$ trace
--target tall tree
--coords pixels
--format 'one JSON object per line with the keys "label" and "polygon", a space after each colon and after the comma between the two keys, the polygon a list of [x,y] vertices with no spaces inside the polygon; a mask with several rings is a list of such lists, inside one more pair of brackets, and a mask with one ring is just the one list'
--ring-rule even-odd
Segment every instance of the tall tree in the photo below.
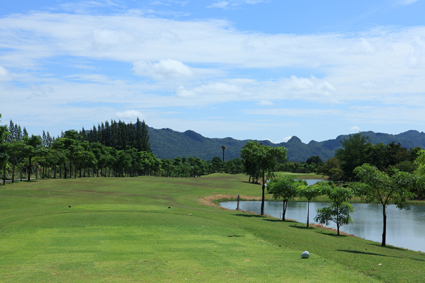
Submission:
{"label": "tall tree", "polygon": [[274,168],[278,161],[283,161],[286,159],[286,155],[287,149],[283,147],[275,147],[265,146],[261,143],[257,143],[256,141],[250,141],[241,149],[241,157],[253,163],[256,163],[259,169],[260,175],[262,179],[262,194],[261,211],[261,215],[264,215],[265,185],[266,181],[266,172]]}
{"label": "tall tree", "polygon": [[372,202],[377,201],[382,205],[383,221],[382,246],[386,246],[386,206],[392,203],[396,204],[397,208],[402,209],[410,209],[406,202],[410,194],[410,188],[415,185],[416,181],[415,176],[406,172],[395,172],[392,176],[380,171],[375,167],[368,164],[363,164],[363,165],[355,168],[354,172],[361,183],[352,183],[351,186],[356,192],[356,194],[364,198],[366,202]]}

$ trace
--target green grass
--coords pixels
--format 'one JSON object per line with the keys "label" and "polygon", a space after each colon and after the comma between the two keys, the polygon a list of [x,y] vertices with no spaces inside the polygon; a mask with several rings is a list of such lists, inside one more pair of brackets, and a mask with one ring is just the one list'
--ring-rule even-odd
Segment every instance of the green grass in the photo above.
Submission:
{"label": "green grass", "polygon": [[[284,222],[268,217],[228,210],[200,203],[200,197],[215,195],[240,195],[261,196],[261,186],[247,183],[247,178],[242,175],[215,174],[199,178],[161,178],[149,177],[127,178],[96,178],[26,182],[0,186],[0,282],[170,282],[185,281],[208,282],[359,282],[423,282],[425,278],[422,271],[425,260],[425,254],[391,247],[383,248],[376,243],[348,236],[336,237],[334,233],[318,228],[305,228],[303,224],[292,222]],[[312,254],[308,260],[301,260],[301,253],[306,249]]]}

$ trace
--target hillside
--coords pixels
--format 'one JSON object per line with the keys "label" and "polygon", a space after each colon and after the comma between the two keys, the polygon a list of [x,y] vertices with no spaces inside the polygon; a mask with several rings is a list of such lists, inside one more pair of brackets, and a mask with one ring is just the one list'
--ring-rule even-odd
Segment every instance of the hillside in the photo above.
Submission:
{"label": "hillside", "polygon": [[[153,152],[158,158],[165,159],[184,156],[189,157],[198,157],[204,160],[211,160],[216,156],[222,157],[222,145],[226,145],[225,156],[226,159],[231,159],[239,157],[241,148],[250,140],[237,140],[229,137],[221,139],[217,138],[207,138],[191,130],[180,132],[169,129],[155,129],[148,126],[151,148]],[[282,146],[288,149],[287,157],[289,161],[305,161],[308,157],[318,155],[323,161],[334,156],[335,152],[342,144],[339,142],[350,135],[341,135],[334,139],[318,142],[313,140],[306,144],[301,141],[298,137],[294,136],[287,142],[276,144],[266,140],[261,142],[266,145],[275,147]],[[381,142],[387,144],[393,141],[400,143],[405,147],[410,148],[418,147],[425,148],[425,133],[412,130],[396,135],[381,133],[377,133],[370,131],[361,133],[369,137],[374,144]]]}

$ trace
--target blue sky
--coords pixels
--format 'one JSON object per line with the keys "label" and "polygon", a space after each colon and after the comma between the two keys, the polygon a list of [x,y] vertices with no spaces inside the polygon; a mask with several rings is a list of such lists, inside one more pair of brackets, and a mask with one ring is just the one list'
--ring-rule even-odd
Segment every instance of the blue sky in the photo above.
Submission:
{"label": "blue sky", "polygon": [[41,134],[44,129],[54,135],[69,129],[89,128],[106,120],[136,121],[137,116],[153,128],[170,128],[178,131],[193,130],[210,138],[267,139],[277,143],[295,135],[305,142],[332,139],[339,135],[369,130],[397,134],[411,129],[425,131],[425,0],[334,1],[238,0],[156,0],[148,1],[114,0],[73,1],[59,0],[40,0],[36,1],[14,0],[0,4],[0,111],[4,125],[11,119],[33,134]]}

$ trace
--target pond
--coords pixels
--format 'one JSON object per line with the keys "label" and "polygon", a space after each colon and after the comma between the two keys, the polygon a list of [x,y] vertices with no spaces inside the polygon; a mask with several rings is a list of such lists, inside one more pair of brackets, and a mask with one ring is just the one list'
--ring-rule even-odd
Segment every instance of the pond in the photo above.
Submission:
{"label": "pond", "polygon": [[[412,205],[410,210],[399,210],[392,204],[387,207],[387,234],[386,241],[387,245],[391,245],[417,251],[421,251],[425,252],[425,243],[424,239],[425,233],[425,206]],[[375,241],[380,243],[382,239],[383,221],[382,212],[382,206],[377,204],[353,203],[354,212],[351,216],[355,222],[347,225],[341,226],[340,230],[346,233],[370,240]],[[307,202],[289,202],[286,214],[286,219],[292,219],[301,223],[306,223],[307,215]],[[265,213],[277,218],[281,218],[282,210],[282,201],[265,201]],[[261,201],[240,201],[240,209],[257,213],[260,213]],[[313,219],[316,215],[316,210],[330,205],[330,203],[318,202],[312,202],[310,205],[310,223],[315,223]],[[237,205],[237,201],[221,202],[220,206],[231,209],[236,209]],[[336,226],[332,221],[329,226],[336,229]]]}

